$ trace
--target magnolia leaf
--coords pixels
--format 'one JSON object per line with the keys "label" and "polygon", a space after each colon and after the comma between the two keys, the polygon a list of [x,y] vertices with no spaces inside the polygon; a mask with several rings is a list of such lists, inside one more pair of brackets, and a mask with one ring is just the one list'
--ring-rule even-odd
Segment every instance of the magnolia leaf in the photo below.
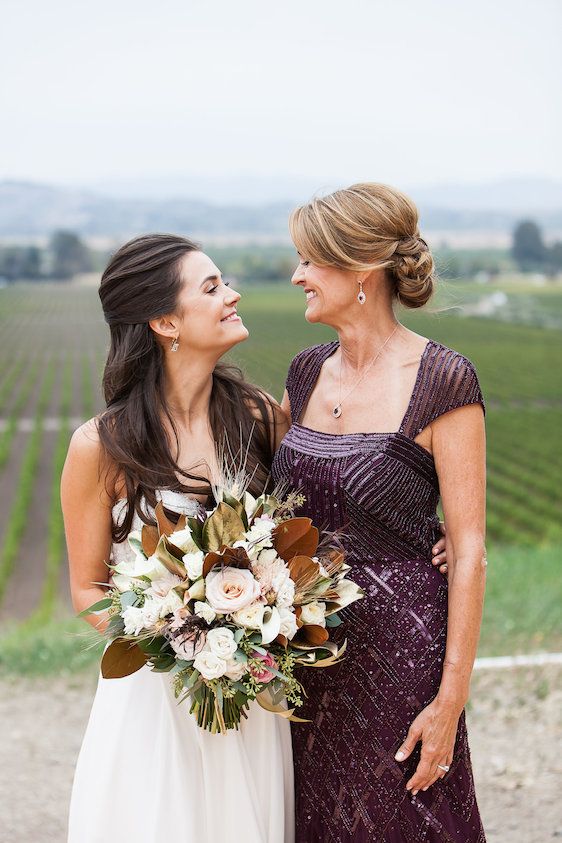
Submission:
{"label": "magnolia leaf", "polygon": [[236,511],[230,506],[224,502],[220,502],[211,516],[207,519],[203,528],[203,543],[206,549],[210,551],[216,551],[225,545],[231,545],[238,540],[242,538],[245,530],[242,520]]}
{"label": "magnolia leaf", "polygon": [[159,533],[157,527],[150,525],[143,525],[142,530],[142,548],[147,558],[153,555],[159,542]]}
{"label": "magnolia leaf", "polygon": [[177,559],[168,549],[169,545],[166,535],[162,535],[154,552],[154,554],[158,561],[167,568],[167,570],[183,579],[187,577],[186,569],[182,562]]}
{"label": "magnolia leaf", "polygon": [[240,517],[242,521],[244,526],[244,530],[248,530],[248,522],[247,515],[243,501],[239,500],[225,492],[223,492],[223,501],[231,507]]}
{"label": "magnolia leaf", "polygon": [[257,695],[255,699],[261,707],[270,712],[278,715],[293,722],[311,722],[310,720],[306,720],[295,716],[294,714],[295,708],[288,709],[281,704],[273,704],[268,690],[266,689]]}
{"label": "magnolia leaf", "polygon": [[248,556],[246,549],[242,547],[232,548],[234,547],[222,547],[219,552],[211,551],[205,556],[202,573],[204,578],[216,564],[220,563],[227,566],[245,569],[251,569],[251,562]]}
{"label": "magnolia leaf", "polygon": [[273,529],[273,542],[279,556],[288,562],[295,556],[300,555],[312,557],[316,552],[319,540],[319,533],[317,528],[313,526],[311,519],[302,517],[298,517],[283,522]]}
{"label": "magnolia leaf", "polygon": [[314,624],[305,624],[297,631],[296,635],[300,640],[304,640],[308,643],[317,646],[322,644],[329,639],[329,632],[322,626]]}
{"label": "magnolia leaf", "polygon": [[140,639],[137,643],[144,653],[150,656],[156,656],[162,654],[168,645],[167,640],[162,636],[158,636],[148,639]]}
{"label": "magnolia leaf", "polygon": [[187,517],[186,520],[189,528],[191,532],[192,538],[196,545],[202,550],[204,549],[203,544],[203,539],[202,534],[203,528],[203,524],[198,518],[194,517]]}
{"label": "magnolia leaf", "polygon": [[297,590],[300,592],[312,590],[316,584],[320,575],[319,565],[310,556],[298,555],[293,557],[287,562],[291,578],[295,583]]}
{"label": "magnolia leaf", "polygon": [[288,644],[288,640],[287,637],[280,633],[279,633],[275,639],[274,643],[276,643],[286,648]]}
{"label": "magnolia leaf", "polygon": [[154,510],[158,525],[159,535],[170,535],[178,529],[176,525],[166,516],[162,502],[159,501]]}
{"label": "magnolia leaf", "polygon": [[101,662],[101,668],[102,676],[107,679],[112,678],[122,678],[134,673],[146,664],[148,657],[138,646],[136,643],[123,638],[118,638],[111,642],[103,654]]}

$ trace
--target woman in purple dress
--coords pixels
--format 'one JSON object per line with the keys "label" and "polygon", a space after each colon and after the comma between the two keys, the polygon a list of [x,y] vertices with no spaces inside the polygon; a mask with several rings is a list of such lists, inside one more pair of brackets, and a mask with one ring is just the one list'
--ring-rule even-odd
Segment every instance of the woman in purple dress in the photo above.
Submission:
{"label": "woman in purple dress", "polygon": [[[379,184],[360,184],[300,207],[291,218],[291,233],[301,260],[292,281],[306,292],[306,320],[333,326],[340,340],[306,349],[291,362],[283,405],[293,422],[274,460],[274,477],[305,493],[303,513],[330,530],[341,531],[355,579],[365,590],[365,598],[348,608],[334,638],[349,640],[345,659],[336,667],[303,675],[307,695],[304,713],[313,722],[293,727],[297,805],[297,840],[301,843],[375,843],[483,843],[485,838],[476,803],[464,714],[479,633],[485,581],[485,457],[484,404],[474,367],[465,357],[400,325],[394,314],[394,300],[408,307],[421,307],[431,296],[435,269],[426,243],[419,236],[417,210],[407,196]],[[440,497],[447,525],[448,581],[430,560],[439,529],[436,509]]]}

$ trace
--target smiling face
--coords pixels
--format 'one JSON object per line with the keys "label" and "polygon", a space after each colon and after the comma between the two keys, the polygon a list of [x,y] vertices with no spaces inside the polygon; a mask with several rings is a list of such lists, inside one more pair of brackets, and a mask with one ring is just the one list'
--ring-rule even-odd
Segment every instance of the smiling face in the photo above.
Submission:
{"label": "smiling face", "polygon": [[305,259],[299,255],[300,260],[291,280],[292,285],[302,287],[306,297],[305,319],[311,323],[322,323],[336,327],[341,320],[341,315],[357,302],[356,296],[359,290],[357,273],[331,266],[319,266]]}
{"label": "smiling face", "polygon": [[168,347],[173,337],[178,337],[180,350],[216,353],[220,356],[234,346],[248,337],[249,333],[237,312],[237,306],[241,297],[239,293],[222,280],[221,272],[209,257],[201,251],[187,253],[180,261],[179,269],[182,281],[182,288],[178,297],[175,312],[152,323],[160,335],[166,337]]}

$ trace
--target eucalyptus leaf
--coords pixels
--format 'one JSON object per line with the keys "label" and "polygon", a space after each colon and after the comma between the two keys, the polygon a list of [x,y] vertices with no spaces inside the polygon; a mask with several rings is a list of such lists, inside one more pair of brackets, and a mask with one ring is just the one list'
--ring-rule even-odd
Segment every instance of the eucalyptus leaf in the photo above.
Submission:
{"label": "eucalyptus leaf", "polygon": [[83,617],[93,613],[101,611],[108,608],[112,605],[112,599],[107,597],[98,601],[87,608],[78,614],[77,617]]}
{"label": "eucalyptus leaf", "polygon": [[120,600],[122,608],[125,609],[129,607],[135,606],[138,600],[138,597],[136,593],[132,591],[128,591],[120,594]]}
{"label": "eucalyptus leaf", "polygon": [[336,627],[341,625],[342,621],[340,617],[335,613],[326,618],[326,627]]}

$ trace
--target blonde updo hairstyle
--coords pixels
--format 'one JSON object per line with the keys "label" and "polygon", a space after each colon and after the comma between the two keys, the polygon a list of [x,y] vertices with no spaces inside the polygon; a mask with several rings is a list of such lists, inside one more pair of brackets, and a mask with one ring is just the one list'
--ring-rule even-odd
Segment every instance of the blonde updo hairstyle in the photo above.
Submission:
{"label": "blonde updo hairstyle", "polygon": [[357,272],[385,269],[392,282],[395,297],[406,307],[419,308],[426,304],[434,291],[435,277],[434,261],[426,242],[420,237],[417,208],[407,196],[392,187],[377,183],[360,183],[315,199],[292,212],[289,224],[291,235],[298,251],[304,258],[320,266],[332,266]]}

